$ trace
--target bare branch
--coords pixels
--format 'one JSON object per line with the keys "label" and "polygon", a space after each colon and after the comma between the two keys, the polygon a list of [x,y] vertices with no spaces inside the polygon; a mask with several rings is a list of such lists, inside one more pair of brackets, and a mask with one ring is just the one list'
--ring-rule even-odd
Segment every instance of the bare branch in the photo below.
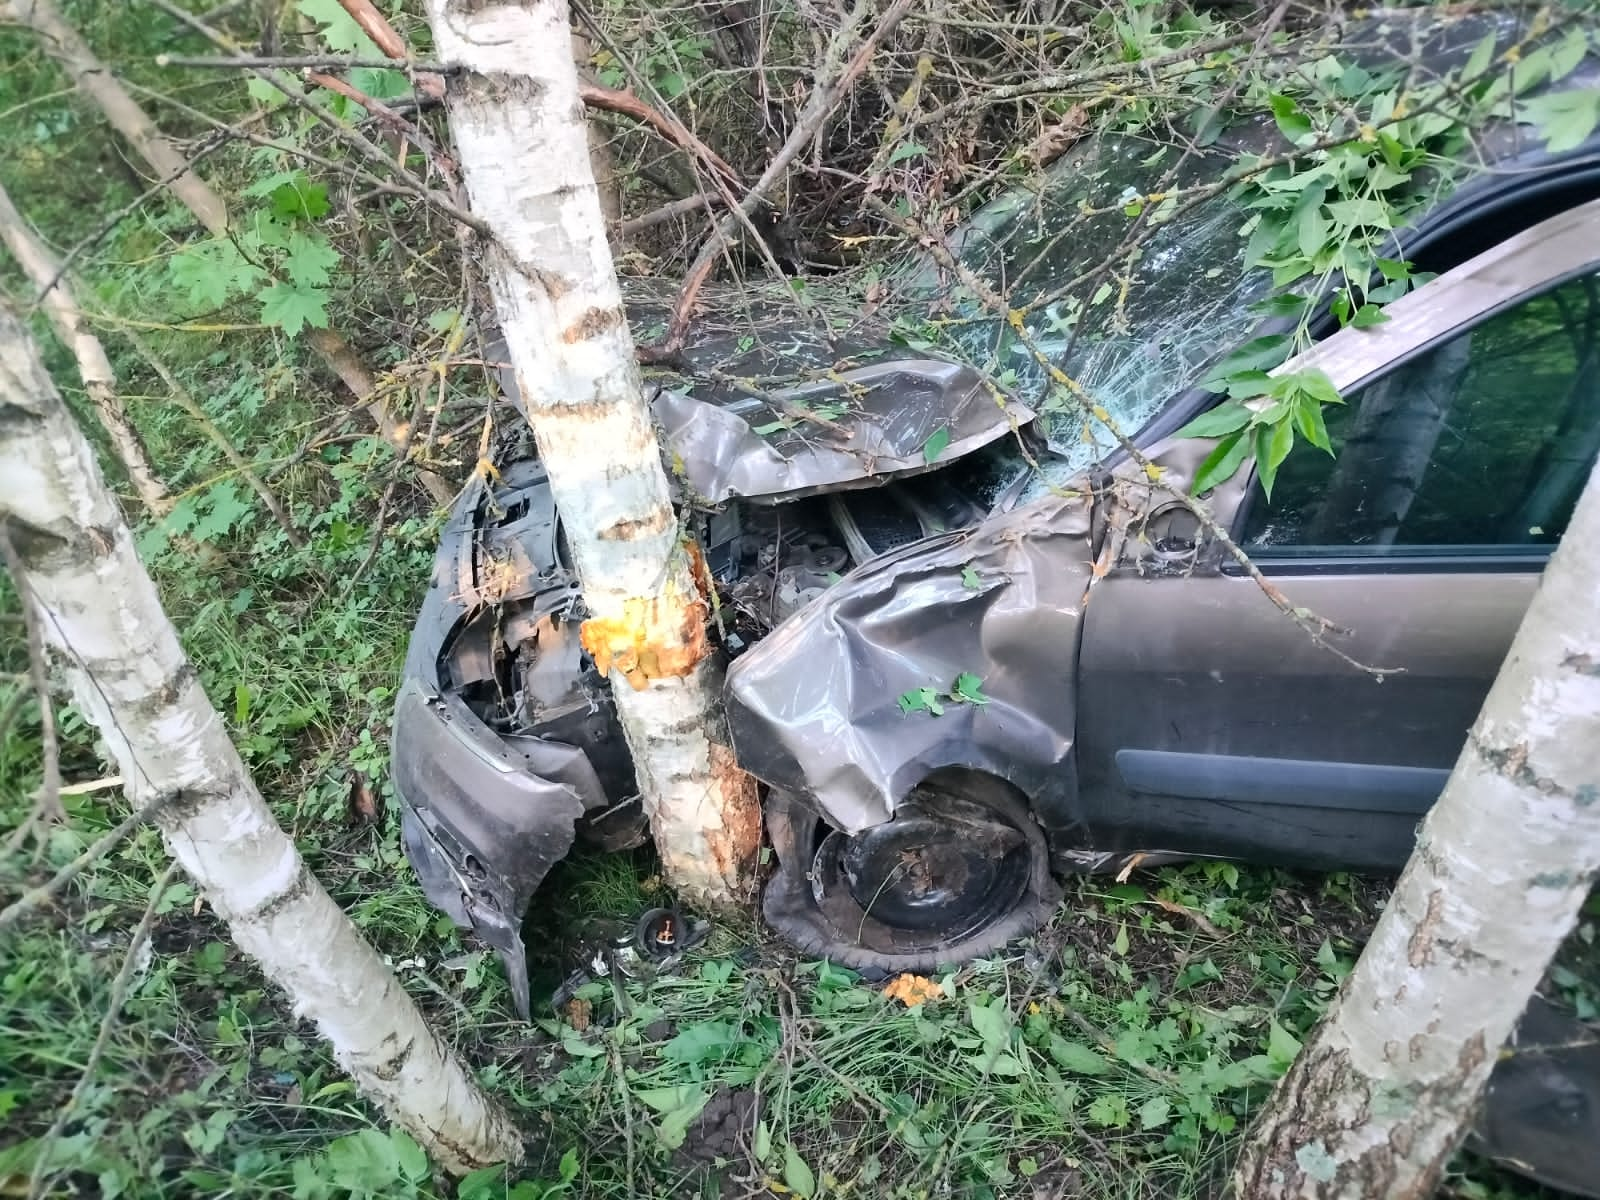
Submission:
{"label": "bare branch", "polygon": [[141,808],[136,808],[117,825],[97,839],[57,871],[49,880],[24,894],[0,912],[0,933],[10,928],[29,912],[39,907],[56,895],[71,881],[121,843],[158,811],[176,798],[168,794]]}

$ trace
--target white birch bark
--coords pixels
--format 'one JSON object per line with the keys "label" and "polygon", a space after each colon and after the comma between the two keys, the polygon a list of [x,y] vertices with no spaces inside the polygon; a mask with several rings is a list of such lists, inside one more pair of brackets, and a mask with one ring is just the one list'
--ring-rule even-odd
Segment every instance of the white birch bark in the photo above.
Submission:
{"label": "white birch bark", "polygon": [[131,533],[100,476],[91,449],[77,430],[17,320],[0,307],[0,518],[23,566],[17,590],[42,615],[47,644],[64,668],[79,709],[104,737],[135,807],[150,808],[171,853],[230,927],[234,940],[290,998],[296,1015],[313,1021],[364,1094],[413,1135],[441,1166],[456,1172],[522,1156],[514,1127],[430,1029],[398,981],[315,879],[263,801],[181,648],[150,579],[136,555]]}
{"label": "white birch bark", "polygon": [[54,257],[34,234],[0,185],[0,238],[25,274],[42,293],[42,304],[63,343],[71,350],[78,365],[80,377],[114,451],[144,505],[158,517],[170,512],[174,503],[150,461],[142,440],[128,417],[116,389],[115,375],[100,341],[87,326]]}
{"label": "white birch bark", "polygon": [[609,250],[588,157],[583,107],[571,51],[567,1],[428,0],[437,58],[461,70],[449,77],[446,104],[473,211],[494,231],[486,265],[528,421],[533,429],[579,570],[590,618],[583,643],[610,677],[665,873],[682,893],[716,903],[742,899],[747,893],[761,827],[754,783],[735,766],[717,710],[719,675],[706,645],[705,609],[678,529]]}
{"label": "white birch bark", "polygon": [[1600,475],[1594,471],[1439,801],[1422,824],[1415,850],[1355,970],[1329,1013],[1280,1084],[1242,1156],[1233,1182],[1239,1197],[1370,1198],[1430,1195],[1507,1038],[1600,871]]}

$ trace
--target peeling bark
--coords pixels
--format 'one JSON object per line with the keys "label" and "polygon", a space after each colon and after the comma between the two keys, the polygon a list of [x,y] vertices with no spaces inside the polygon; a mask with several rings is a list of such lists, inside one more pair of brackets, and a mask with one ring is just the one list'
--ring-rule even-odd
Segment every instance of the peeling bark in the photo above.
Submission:
{"label": "peeling bark", "polygon": [[518,1133],[449,1049],[432,1033],[402,986],[311,874],[264,802],[189,664],[134,549],[132,534],[101,479],[92,452],[72,422],[19,323],[0,308],[0,514],[21,564],[18,593],[42,615],[46,641],[64,666],[80,711],[101,735],[118,765],[131,803],[150,812],[171,853],[229,927],[234,939],[288,995],[296,1015],[313,1021],[363,1093],[410,1133],[443,1166],[457,1173],[523,1155]]}
{"label": "peeling bark", "polygon": [[74,355],[84,387],[117,457],[144,506],[159,518],[172,510],[174,503],[149,458],[148,452],[116,392],[114,372],[98,337],[88,328],[65,280],[59,279],[60,268],[53,255],[33,233],[7,193],[0,186],[0,238],[30,281],[42,292],[41,303],[61,339]]}
{"label": "peeling bark", "polygon": [[1353,975],[1279,1087],[1244,1150],[1233,1181],[1237,1196],[1252,1198],[1422,1197],[1434,1189],[1503,1045],[1557,948],[1573,926],[1600,868],[1600,679],[1590,664],[1600,660],[1600,469],[1593,473],[1442,795],[1421,826],[1415,850]]}
{"label": "peeling bark", "polygon": [[721,672],[707,652],[702,600],[679,532],[623,309],[589,158],[579,81],[573,61],[566,0],[531,0],[517,4],[429,0],[428,9],[438,57],[453,67],[445,100],[472,208],[494,233],[485,262],[525,412],[539,447],[579,572],[589,613],[584,642],[610,665],[616,700],[667,877],[687,896],[714,902],[742,901],[748,894],[760,832],[754,784],[733,765],[717,703]]}

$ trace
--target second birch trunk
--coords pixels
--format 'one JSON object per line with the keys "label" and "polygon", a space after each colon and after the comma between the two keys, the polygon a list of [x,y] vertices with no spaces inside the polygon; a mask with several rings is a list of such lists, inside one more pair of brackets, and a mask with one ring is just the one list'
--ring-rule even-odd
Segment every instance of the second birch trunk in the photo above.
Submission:
{"label": "second birch trunk", "polygon": [[487,1098],[454,1054],[434,1035],[398,980],[315,879],[267,807],[186,657],[135,550],[132,534],[101,478],[90,447],[76,428],[19,323],[0,307],[0,523],[22,568],[15,583],[23,602],[42,614],[46,644],[63,665],[80,711],[105,739],[134,807],[149,811],[171,853],[225,922],[237,943],[288,996],[297,1015],[313,1021],[357,1086],[447,1169],[457,1172],[522,1157],[521,1141],[507,1117]]}
{"label": "second birch trunk", "polygon": [[438,57],[458,70],[449,77],[446,106],[473,210],[494,231],[486,265],[527,418],[533,430],[578,568],[590,617],[584,628],[584,645],[610,677],[665,874],[688,897],[726,903],[747,897],[761,830],[755,786],[735,764],[718,711],[720,674],[705,635],[706,608],[678,528],[611,257],[589,156],[565,0],[487,5],[430,0],[428,10]]}

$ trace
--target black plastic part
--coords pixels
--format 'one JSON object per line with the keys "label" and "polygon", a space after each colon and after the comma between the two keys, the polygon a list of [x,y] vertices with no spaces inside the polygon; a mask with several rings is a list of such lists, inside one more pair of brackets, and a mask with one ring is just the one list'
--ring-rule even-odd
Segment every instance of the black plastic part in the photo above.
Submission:
{"label": "black plastic part", "polygon": [[1535,996],[1493,1071],[1469,1148],[1541,1183],[1583,1197],[1600,1198],[1600,1031],[1567,1015],[1541,997]]}
{"label": "black plastic part", "polygon": [[533,774],[457,698],[430,696],[414,679],[403,686],[395,717],[391,770],[402,803],[406,847],[428,899],[501,952],[518,1008],[525,1016],[529,1010],[529,980],[520,928],[523,911],[548,870],[568,853],[585,810],[583,801],[571,786]]}

